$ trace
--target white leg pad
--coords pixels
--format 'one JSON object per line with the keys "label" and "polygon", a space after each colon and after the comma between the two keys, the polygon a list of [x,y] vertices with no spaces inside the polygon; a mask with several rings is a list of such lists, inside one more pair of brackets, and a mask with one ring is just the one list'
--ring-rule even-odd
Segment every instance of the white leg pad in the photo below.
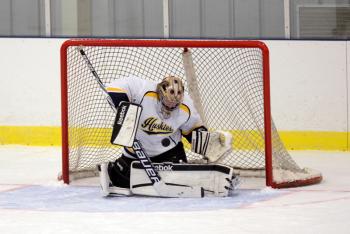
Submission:
{"label": "white leg pad", "polygon": [[115,196],[122,195],[128,196],[132,195],[132,194],[131,190],[127,188],[124,188],[112,186],[109,188],[110,194],[108,195],[113,196],[117,195]]}
{"label": "white leg pad", "polygon": [[180,198],[193,198],[197,197],[199,198],[204,196],[204,190],[202,187],[185,185],[171,184],[167,183],[162,180],[158,182],[157,182],[152,185],[139,187],[135,186],[132,190],[132,193],[135,194],[147,196],[165,197]]}
{"label": "white leg pad", "polygon": [[164,184],[160,188],[152,185],[146,173],[138,162],[133,162],[131,169],[131,190],[133,194],[136,194],[150,196],[173,197],[190,197],[213,196],[217,196],[222,197],[229,196],[232,188],[231,184],[233,175],[233,169],[224,165],[212,164],[208,165],[198,164],[190,164],[154,163],[155,168],[158,170]]}
{"label": "white leg pad", "polygon": [[126,188],[122,188],[113,186],[110,180],[110,178],[108,172],[108,163],[102,163],[102,164],[98,166],[100,183],[101,189],[101,195],[105,197],[109,196],[118,195],[132,195],[130,189]]}
{"label": "white leg pad", "polygon": [[104,196],[108,196],[110,193],[109,189],[110,183],[110,179],[108,173],[108,163],[102,163],[102,164],[98,166],[99,174],[100,183],[101,189],[101,195]]}

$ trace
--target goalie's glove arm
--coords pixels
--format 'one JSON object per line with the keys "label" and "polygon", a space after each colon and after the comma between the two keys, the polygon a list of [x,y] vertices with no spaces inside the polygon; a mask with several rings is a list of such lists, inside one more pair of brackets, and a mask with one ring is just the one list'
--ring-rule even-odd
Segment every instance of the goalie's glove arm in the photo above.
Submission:
{"label": "goalie's glove arm", "polygon": [[130,102],[130,101],[126,93],[122,93],[108,92],[108,93],[110,96],[113,102],[115,107],[118,107],[120,103],[120,102],[124,101],[126,102]]}
{"label": "goalie's glove arm", "polygon": [[208,131],[208,129],[204,126],[199,126],[201,127],[197,127],[195,128],[187,134],[185,135],[184,133],[183,135],[187,140],[190,144],[192,141],[192,132],[195,131]]}

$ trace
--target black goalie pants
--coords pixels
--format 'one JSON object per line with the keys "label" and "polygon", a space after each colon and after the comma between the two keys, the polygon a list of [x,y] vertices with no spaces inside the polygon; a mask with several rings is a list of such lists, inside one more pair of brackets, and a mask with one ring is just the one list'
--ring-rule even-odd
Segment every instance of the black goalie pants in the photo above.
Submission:
{"label": "black goalie pants", "polygon": [[[108,168],[108,172],[113,185],[118,187],[129,188],[130,186],[130,169],[131,163],[137,159],[133,159],[129,158],[123,155],[114,162],[109,163]],[[184,149],[183,142],[179,142],[175,147],[168,151],[154,157],[150,158],[152,162],[156,163],[167,162],[179,163],[180,162],[187,162],[186,154]]]}

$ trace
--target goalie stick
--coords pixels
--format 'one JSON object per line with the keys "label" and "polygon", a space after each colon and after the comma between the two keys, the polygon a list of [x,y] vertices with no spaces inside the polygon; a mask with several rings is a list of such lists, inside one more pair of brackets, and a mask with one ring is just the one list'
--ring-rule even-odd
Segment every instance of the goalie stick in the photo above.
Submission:
{"label": "goalie stick", "polygon": [[95,79],[99,85],[101,89],[102,90],[104,95],[110,106],[116,114],[117,112],[117,111],[116,107],[115,107],[113,102],[99,76],[93,66],[82,47],[78,47],[79,52],[83,58],[89,69],[93,75]]}
{"label": "goalie stick", "polygon": [[[150,159],[143,149],[141,144],[135,137],[133,141],[132,147],[137,157],[150,180],[154,188],[160,196],[169,197],[204,197],[204,191],[202,187],[193,187],[186,185],[177,185],[179,184],[169,185],[163,181],[154,167]],[[113,111],[117,114],[118,112],[112,100],[107,91],[105,86],[99,76],[85,52],[82,46],[76,48],[83,58],[86,64],[93,76],[97,82]],[[173,189],[168,189],[171,187]]]}

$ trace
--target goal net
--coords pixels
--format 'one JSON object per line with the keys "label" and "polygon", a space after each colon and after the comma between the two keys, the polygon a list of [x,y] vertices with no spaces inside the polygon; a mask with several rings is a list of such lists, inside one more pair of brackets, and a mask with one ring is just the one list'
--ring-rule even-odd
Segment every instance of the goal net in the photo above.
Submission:
{"label": "goal net", "polygon": [[[110,141],[115,115],[84,59],[79,52],[79,48],[83,48],[92,65],[105,85],[121,77],[133,75],[158,82],[167,75],[182,77],[187,91],[192,91],[193,85],[186,81],[186,73],[182,56],[183,50],[191,51],[197,93],[193,93],[195,102],[200,102],[205,121],[210,130],[222,130],[229,131],[233,136],[232,152],[218,162],[234,168],[236,172],[242,176],[261,176],[266,178],[266,185],[278,188],[299,186],[317,183],[321,181],[322,175],[317,171],[307,168],[301,168],[292,158],[285,148],[273,123],[270,112],[269,69],[269,59],[268,48],[260,41],[222,41],[170,40],[69,40],[64,43],[61,48],[62,123],[62,179],[66,183],[79,178],[96,175],[96,165],[108,161],[113,161],[121,155],[121,148],[111,144]],[[188,144],[184,140],[189,160],[198,160],[198,155],[192,153]]]}

